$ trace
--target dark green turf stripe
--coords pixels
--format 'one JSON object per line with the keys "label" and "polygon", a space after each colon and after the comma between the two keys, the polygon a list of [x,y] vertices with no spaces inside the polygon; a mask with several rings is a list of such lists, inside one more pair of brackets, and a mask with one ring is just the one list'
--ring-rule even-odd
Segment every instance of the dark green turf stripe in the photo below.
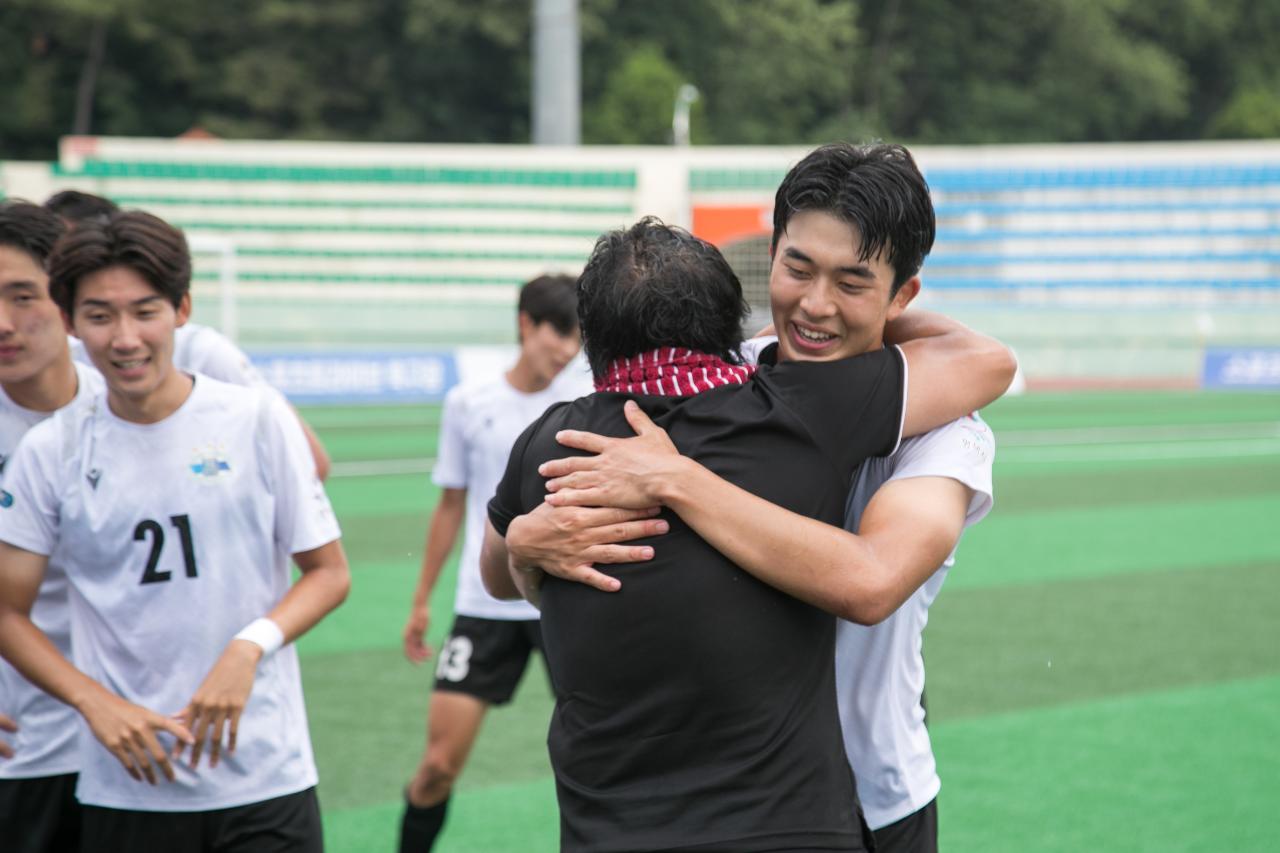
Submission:
{"label": "dark green turf stripe", "polygon": [[[351,652],[397,650],[401,648],[401,633],[407,619],[413,592],[418,580],[420,563],[417,557],[390,563],[369,561],[357,555],[351,559],[352,585],[347,600],[307,634],[299,644],[299,653],[307,659]],[[456,558],[446,564],[434,590],[431,602],[431,622],[427,638],[437,644],[451,625],[456,585]]]}
{"label": "dark green turf stripe", "polygon": [[[550,778],[520,783],[500,784],[457,792],[451,801],[447,826],[433,850],[437,853],[530,853],[556,850],[559,842],[559,828],[554,786]],[[399,802],[342,810],[325,810],[323,814],[327,849],[332,853],[360,853],[395,850],[401,810]]]}
{"label": "dark green turf stripe", "polygon": [[960,543],[957,564],[947,584],[953,589],[1043,583],[1062,579],[1101,577],[1118,574],[1270,561],[1280,563],[1280,537],[1271,532],[1280,513],[1280,496],[1261,496],[1165,504],[1101,505],[1095,508],[1060,509],[1002,515],[999,503],[991,516],[965,533]]}
{"label": "dark green turf stripe", "polygon": [[[373,516],[354,517],[344,520],[343,529],[344,546],[350,554],[357,555],[363,563],[377,563],[408,562],[416,564],[424,550],[424,538],[431,516],[430,512],[410,511],[401,513],[386,513]],[[460,532],[457,545],[460,550],[463,537]]]}
{"label": "dark green turf stripe", "polygon": [[1037,471],[1034,476],[1011,474],[997,462],[996,489],[998,511],[1001,516],[1041,510],[1123,505],[1139,503],[1157,504],[1260,495],[1280,495],[1280,459],[1260,458],[1212,461],[1191,460],[1180,464],[1166,463],[1137,474],[1130,469],[1111,466],[1086,471],[1068,470]]}
{"label": "dark green turf stripe", "polygon": [[1210,564],[1200,568],[977,590],[945,589],[933,608],[925,644],[931,717],[935,722],[1123,694],[1280,673],[1280,623],[1274,612],[1280,597],[1280,563],[1279,559],[1251,565]]}
{"label": "dark green turf stripe", "polygon": [[1005,398],[983,410],[983,414],[997,432],[1001,429],[1019,429],[1193,423],[1222,423],[1265,420],[1280,420],[1280,394],[1253,392],[1166,391],[1152,392],[1112,392],[1032,394]]}
{"label": "dark green turf stripe", "polygon": [[[336,654],[309,658],[303,663],[304,680],[314,745],[321,775],[320,793],[327,808],[340,809],[395,801],[416,764],[424,743],[426,705],[432,678],[431,665],[415,667],[404,660],[397,649]],[[544,743],[552,700],[540,662],[529,669],[513,704],[491,712],[458,787],[463,790],[497,784],[544,779],[550,771]]]}
{"label": "dark green turf stripe", "polygon": [[414,424],[401,427],[383,427],[365,432],[357,430],[317,430],[334,461],[392,458],[422,458],[434,456],[437,443],[437,431],[424,429]]}
{"label": "dark green turf stripe", "polygon": [[1273,823],[1276,770],[1280,762],[1280,678],[1268,678],[1111,699],[1105,701],[939,725],[932,731],[943,783],[940,799],[940,848],[948,851],[996,853],[1074,853],[1085,850],[1106,853],[1260,853],[1276,849]]}

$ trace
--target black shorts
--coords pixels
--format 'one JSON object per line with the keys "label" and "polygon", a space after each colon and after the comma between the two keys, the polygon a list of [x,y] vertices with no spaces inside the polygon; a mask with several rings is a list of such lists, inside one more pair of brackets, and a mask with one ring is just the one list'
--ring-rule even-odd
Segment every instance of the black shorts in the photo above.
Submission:
{"label": "black shorts", "polygon": [[435,690],[468,694],[491,704],[501,705],[510,701],[524,673],[532,650],[543,651],[539,620],[499,620],[457,615],[449,635],[441,646],[436,669]]}
{"label": "black shorts", "polygon": [[141,811],[84,806],[82,853],[139,853],[143,851],[170,853],[323,853],[323,837],[318,803],[314,787],[300,792],[242,806],[207,811],[187,812]]}
{"label": "black shorts", "polygon": [[77,773],[53,776],[21,779],[0,779],[0,847],[7,853],[75,853],[79,849],[81,832],[81,807],[75,797]]}
{"label": "black shorts", "polygon": [[937,803],[935,799],[919,810],[895,822],[873,832],[877,853],[937,853],[938,843]]}

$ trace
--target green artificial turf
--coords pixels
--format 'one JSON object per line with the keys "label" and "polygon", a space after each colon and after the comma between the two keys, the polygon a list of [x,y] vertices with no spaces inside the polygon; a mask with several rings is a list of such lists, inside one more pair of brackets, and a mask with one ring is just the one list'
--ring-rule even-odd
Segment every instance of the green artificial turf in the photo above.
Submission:
{"label": "green artificial turf", "polygon": [[[1004,400],[985,413],[1000,441],[995,470],[996,509],[966,535],[926,632],[929,714],[942,780],[941,845],[948,853],[1066,851],[1267,851],[1276,849],[1269,826],[1280,746],[1280,532],[1280,395],[1179,392],[1032,395]],[[431,668],[407,663],[399,647],[436,489],[423,472],[336,477],[328,484],[352,563],[353,589],[348,601],[300,643],[330,853],[392,850],[398,825],[400,791],[422,752]],[[531,670],[511,706],[491,712],[451,804],[449,824],[436,849],[445,853],[555,850],[558,832],[545,738],[551,700],[541,667]],[[328,445],[336,464],[403,459],[421,466],[434,455],[439,407],[307,408],[304,413]],[[437,644],[450,624],[456,565],[452,559],[432,599],[431,641]]]}

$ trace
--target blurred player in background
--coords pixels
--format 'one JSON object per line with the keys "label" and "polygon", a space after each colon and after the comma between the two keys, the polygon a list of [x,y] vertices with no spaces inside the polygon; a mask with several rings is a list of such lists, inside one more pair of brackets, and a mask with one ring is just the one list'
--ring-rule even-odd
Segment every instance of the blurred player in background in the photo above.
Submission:
{"label": "blurred player in background", "polygon": [[416,664],[431,655],[423,640],[428,627],[431,595],[465,518],[466,530],[459,566],[454,623],[441,648],[428,713],[428,740],[422,760],[407,789],[400,844],[402,853],[429,851],[442,827],[452,786],[464,766],[488,707],[508,703],[525,670],[532,650],[542,648],[537,609],[522,601],[498,601],[486,593],[480,577],[479,558],[488,501],[503,473],[514,439],[552,404],[591,392],[590,376],[574,361],[580,347],[574,278],[563,275],[536,277],[521,288],[518,305],[520,355],[504,375],[454,386],[445,399],[433,482],[443,490],[429,526],[421,573],[404,633],[405,655]]}
{"label": "blurred player in background", "polygon": [[[96,739],[81,738],[77,795],[83,806],[83,832],[95,851],[320,851],[322,843],[314,767],[295,647],[290,644],[346,598],[350,577],[338,529],[301,428],[283,398],[269,388],[246,388],[179,371],[172,365],[174,331],[190,313],[190,259],[182,232],[143,212],[126,212],[83,223],[57,244],[49,263],[53,296],[105,380],[106,389],[84,406],[65,409],[30,431],[7,466],[0,525],[0,650],[29,680],[77,710]],[[52,554],[61,559],[70,587],[74,666],[28,617]],[[290,556],[302,575],[290,583]]]}
{"label": "blurred player in background", "polygon": [[[94,369],[72,362],[61,313],[50,295],[46,263],[52,247],[65,230],[61,220],[40,206],[19,202],[0,203],[0,479],[21,438],[32,427],[62,408],[87,405],[101,391],[102,379]],[[0,847],[8,853],[59,853],[78,850],[81,818],[74,791],[79,764],[76,739],[80,726],[74,710],[31,684],[8,664],[0,661],[0,727],[13,734],[13,744],[0,743]],[[31,619],[65,657],[70,655],[70,628],[66,577],[58,554],[53,554],[31,609]],[[9,498],[0,490],[0,505]]]}
{"label": "blurred player in background", "polygon": [[[662,432],[641,415],[631,419],[643,438],[590,443],[604,456],[549,464],[548,475],[568,474],[550,487],[582,490],[553,497],[553,502],[624,507],[646,505],[674,478],[690,484],[689,504],[716,507],[717,515],[680,514],[708,539],[715,533],[734,546],[724,552],[764,581],[792,590],[806,572],[818,583],[807,590],[813,601],[842,617],[836,634],[837,687],[846,753],[857,777],[859,797],[880,851],[920,853],[936,850],[938,776],[924,720],[921,640],[930,605],[940,589],[962,530],[989,512],[994,441],[989,428],[973,415],[907,440],[888,458],[868,460],[859,470],[847,507],[846,528],[861,535],[861,542],[770,506],[764,516],[725,482],[683,472]],[[752,359],[763,350],[765,360],[827,360],[884,345],[886,308],[904,289],[909,299],[920,286],[918,270],[929,245],[908,251],[918,232],[932,234],[933,213],[926,185],[905,149],[886,145],[862,147],[842,144],[820,147],[789,171],[775,198],[771,298],[780,339],[775,347],[749,341]],[[585,563],[637,558],[630,548],[599,547],[608,540],[567,517],[557,525],[524,526],[509,536],[508,545],[519,558],[569,577]],[[760,561],[760,554],[792,555],[791,559]],[[574,549],[565,527],[581,538]],[[590,478],[571,474],[590,469]]]}
{"label": "blurred player in background", "polygon": [[[173,363],[178,369],[198,373],[233,384],[251,386],[267,384],[245,353],[232,341],[216,329],[193,322],[188,322],[176,330]],[[45,201],[44,207],[53,212],[72,230],[82,221],[102,222],[121,210],[116,203],[101,196],[74,190],[65,190],[55,194]],[[322,443],[299,413],[299,418],[315,460],[317,474],[323,482],[328,476],[332,462]],[[73,358],[86,364],[91,363],[81,341],[73,338],[71,344]]]}

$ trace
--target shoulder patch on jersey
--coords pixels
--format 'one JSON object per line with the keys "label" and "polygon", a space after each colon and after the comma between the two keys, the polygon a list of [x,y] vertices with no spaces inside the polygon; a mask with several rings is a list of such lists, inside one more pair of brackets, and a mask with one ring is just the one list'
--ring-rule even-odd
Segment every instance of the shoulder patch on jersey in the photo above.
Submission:
{"label": "shoulder patch on jersey", "polygon": [[218,479],[220,475],[232,469],[227,459],[226,448],[222,443],[210,443],[194,449],[192,461],[189,467],[195,477],[203,482],[209,482]]}
{"label": "shoulder patch on jersey", "polygon": [[991,430],[982,422],[976,419],[967,419],[957,422],[962,433],[960,441],[963,448],[983,463],[991,461],[994,450],[994,444]]}

